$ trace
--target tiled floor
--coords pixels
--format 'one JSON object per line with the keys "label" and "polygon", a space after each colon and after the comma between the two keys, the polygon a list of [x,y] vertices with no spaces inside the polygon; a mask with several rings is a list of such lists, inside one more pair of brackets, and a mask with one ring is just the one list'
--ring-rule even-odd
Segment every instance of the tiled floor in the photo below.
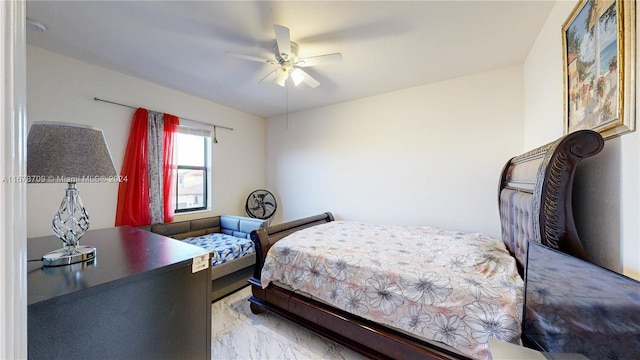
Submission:
{"label": "tiled floor", "polygon": [[294,359],[346,359],[361,360],[366,358],[334,343],[324,339],[301,327],[267,313],[256,315],[250,312],[248,300],[252,290],[248,287],[230,296],[212,304],[212,359],[219,360],[233,359],[250,360],[260,360],[275,359],[279,360]]}

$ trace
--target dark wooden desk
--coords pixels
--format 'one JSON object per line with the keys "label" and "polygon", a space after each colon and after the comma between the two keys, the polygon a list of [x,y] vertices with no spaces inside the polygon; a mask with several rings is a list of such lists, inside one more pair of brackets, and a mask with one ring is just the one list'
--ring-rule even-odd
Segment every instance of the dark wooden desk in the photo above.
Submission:
{"label": "dark wooden desk", "polygon": [[[193,258],[203,254],[203,249],[163,236],[126,226],[122,227],[88,231],[81,240],[81,244],[97,247],[96,259],[91,263],[81,263],[59,267],[43,267],[41,262],[28,262],[28,356],[32,359],[211,359],[211,281],[209,268],[192,274]],[[53,236],[28,239],[28,259],[38,259],[48,252],[62,247],[62,242]]]}

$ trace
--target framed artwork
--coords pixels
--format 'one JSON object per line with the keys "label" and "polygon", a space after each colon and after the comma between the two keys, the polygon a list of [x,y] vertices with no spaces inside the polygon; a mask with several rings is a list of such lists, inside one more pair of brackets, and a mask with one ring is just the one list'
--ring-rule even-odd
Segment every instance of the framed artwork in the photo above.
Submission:
{"label": "framed artwork", "polygon": [[590,129],[600,132],[604,138],[615,136],[635,129],[635,1],[631,0],[620,1],[616,0],[584,0],[579,2],[562,27],[564,83],[564,134],[583,129]]}

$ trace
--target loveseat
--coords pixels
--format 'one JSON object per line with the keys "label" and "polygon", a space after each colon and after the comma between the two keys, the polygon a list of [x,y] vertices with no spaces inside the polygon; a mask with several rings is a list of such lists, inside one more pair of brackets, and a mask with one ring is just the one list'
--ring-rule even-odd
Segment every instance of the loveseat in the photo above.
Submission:
{"label": "loveseat", "polygon": [[[250,239],[250,231],[267,227],[266,220],[230,215],[220,215],[212,217],[144,226],[140,228],[145,230],[180,240],[196,237],[200,237],[208,234],[217,233],[231,235],[238,238]],[[248,279],[252,276],[256,257],[255,252],[211,267],[212,289],[212,301],[217,300],[238,290],[248,285]]]}

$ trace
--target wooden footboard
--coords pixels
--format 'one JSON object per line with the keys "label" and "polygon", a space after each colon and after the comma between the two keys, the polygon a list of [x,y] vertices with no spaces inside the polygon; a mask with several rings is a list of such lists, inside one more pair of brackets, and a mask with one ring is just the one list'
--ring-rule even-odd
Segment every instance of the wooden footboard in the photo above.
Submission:
{"label": "wooden footboard", "polygon": [[288,235],[296,231],[313,226],[332,221],[335,221],[333,216],[330,212],[326,212],[319,215],[304,218],[272,226],[265,229],[260,229],[252,231],[250,236],[255,245],[256,255],[256,264],[254,273],[254,277],[259,280],[261,276],[261,272],[266,254],[274,243]]}
{"label": "wooden footboard", "polygon": [[470,359],[441,343],[435,344],[417,339],[395,330],[353,315],[288,290],[270,284],[266,289],[261,289],[259,280],[252,278],[250,282],[252,286],[253,294],[249,299],[253,313],[268,311],[304,327],[326,338],[346,347],[371,359]]}
{"label": "wooden footboard", "polygon": [[400,332],[345,312],[320,302],[272,284],[262,290],[260,279],[265,256],[272,245],[287,235],[299,230],[334,220],[333,214],[325,213],[251,232],[251,238],[255,245],[257,258],[254,275],[249,281],[252,287],[252,295],[249,299],[253,313],[268,311],[311,330],[324,337],[340,344],[372,359],[471,359],[440,343],[436,344],[414,338]]}

